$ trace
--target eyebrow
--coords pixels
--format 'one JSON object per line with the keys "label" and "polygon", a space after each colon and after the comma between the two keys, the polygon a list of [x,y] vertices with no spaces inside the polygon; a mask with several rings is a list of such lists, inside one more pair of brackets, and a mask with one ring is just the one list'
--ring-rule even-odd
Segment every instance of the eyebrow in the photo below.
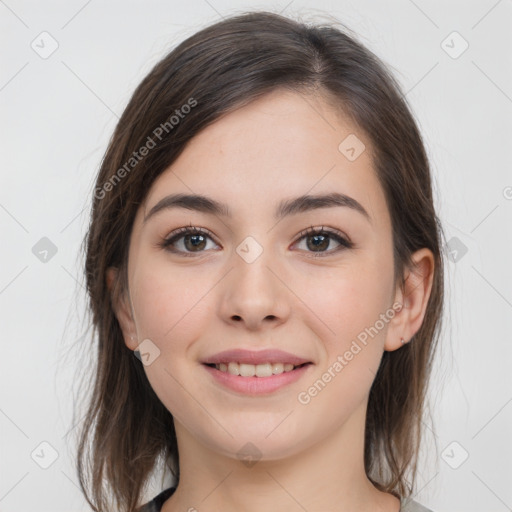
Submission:
{"label": "eyebrow", "polygon": [[[304,195],[291,199],[284,200],[279,203],[274,213],[274,219],[279,220],[287,216],[306,212],[317,209],[331,207],[347,207],[362,214],[371,225],[371,220],[370,216],[363,206],[355,199],[342,193],[328,193],[330,194],[312,195]],[[224,204],[206,196],[194,194],[172,194],[165,197],[155,204],[144,218],[143,223],[146,223],[151,217],[164,210],[176,208],[182,208],[222,217],[229,218],[233,217],[228,205]]]}

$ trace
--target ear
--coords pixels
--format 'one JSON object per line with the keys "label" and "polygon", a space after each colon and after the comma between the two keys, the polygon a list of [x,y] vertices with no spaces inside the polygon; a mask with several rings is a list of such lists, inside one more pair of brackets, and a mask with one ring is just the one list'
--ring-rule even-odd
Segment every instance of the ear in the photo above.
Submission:
{"label": "ear", "polygon": [[411,340],[415,333],[420,329],[426,310],[432,287],[434,271],[434,258],[432,252],[426,248],[422,248],[413,254],[414,268],[406,270],[404,290],[399,287],[396,291],[394,304],[401,305],[395,308],[396,314],[389,323],[384,349],[390,352],[398,349]]}
{"label": "ear", "polygon": [[138,344],[137,332],[133,315],[133,311],[128,299],[128,294],[120,293],[118,289],[117,282],[119,275],[119,269],[115,267],[109,267],[106,272],[106,283],[110,293],[113,310],[121,328],[126,346],[132,350],[136,350]]}

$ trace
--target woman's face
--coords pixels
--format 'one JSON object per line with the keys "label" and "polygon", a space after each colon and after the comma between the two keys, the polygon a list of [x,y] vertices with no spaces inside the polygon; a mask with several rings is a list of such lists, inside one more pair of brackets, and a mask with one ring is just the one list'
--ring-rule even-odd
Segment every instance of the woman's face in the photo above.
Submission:
{"label": "woman's face", "polygon": [[[125,317],[119,316],[127,345],[133,350],[140,345],[145,371],[156,394],[173,415],[179,438],[182,431],[213,451],[234,458],[253,448],[264,459],[276,459],[295,454],[329,436],[337,435],[345,424],[362,429],[369,391],[384,350],[399,349],[401,332],[395,327],[397,311],[393,267],[391,223],[384,195],[371,164],[370,142],[358,128],[318,98],[281,91],[276,91],[222,118],[195,137],[173,165],[155,181],[136,217],[130,242],[128,276],[130,304]],[[235,349],[257,351],[279,349],[310,363],[301,369],[271,377],[243,377],[208,367],[203,363],[219,352]],[[169,205],[152,209],[173,194],[200,195],[223,206],[231,214]],[[297,197],[333,195],[350,197],[344,204],[295,201]],[[190,226],[205,231],[198,235],[176,232]],[[230,358],[232,372],[237,372],[236,355]],[[304,233],[309,227],[318,228],[319,235]],[[268,364],[257,370],[264,376]],[[277,374],[286,367],[273,366]]]}

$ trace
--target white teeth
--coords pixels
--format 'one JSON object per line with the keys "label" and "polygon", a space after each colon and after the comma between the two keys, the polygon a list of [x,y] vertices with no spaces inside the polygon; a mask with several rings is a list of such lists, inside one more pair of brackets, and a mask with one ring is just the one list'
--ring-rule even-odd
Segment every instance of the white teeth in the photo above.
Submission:
{"label": "white teeth", "polygon": [[[263,364],[257,365],[255,367],[255,375],[258,377],[268,377],[272,375],[273,375],[273,367],[271,363],[267,363]],[[279,371],[279,368],[276,368],[277,371]]]}
{"label": "white teeth", "polygon": [[238,364],[233,362],[230,362],[228,365],[228,373],[232,374],[233,375],[240,375],[240,369]]}
{"label": "white teeth", "polygon": [[239,372],[240,376],[247,377],[251,377],[255,376],[256,371],[256,367],[254,365],[246,364],[239,364]]}
{"label": "white teeth", "polygon": [[279,374],[283,372],[284,371],[284,367],[283,363],[274,363],[271,365],[272,369],[272,374]]}
{"label": "white teeth", "polygon": [[228,364],[224,363],[216,364],[215,368],[223,372],[244,377],[251,377],[255,376],[260,377],[268,377],[272,375],[277,375],[282,373],[291,371],[294,369],[294,365],[290,363],[267,363],[255,365],[243,363],[229,362]]}

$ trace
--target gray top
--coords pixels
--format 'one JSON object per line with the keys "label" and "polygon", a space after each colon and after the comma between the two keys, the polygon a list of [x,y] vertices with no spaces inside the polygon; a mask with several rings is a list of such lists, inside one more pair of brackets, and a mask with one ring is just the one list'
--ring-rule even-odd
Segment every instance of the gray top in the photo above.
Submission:
{"label": "gray top", "polygon": [[[172,495],[176,488],[177,487],[171,487],[166,489],[159,494],[151,501],[147,503],[140,508],[138,512],[160,512],[164,502]],[[402,498],[400,512],[434,512],[429,509],[423,506],[417,502],[408,498]]]}
{"label": "gray top", "polygon": [[409,498],[402,498],[401,501],[401,505],[400,512],[433,512],[432,510],[425,507],[416,501]]}

